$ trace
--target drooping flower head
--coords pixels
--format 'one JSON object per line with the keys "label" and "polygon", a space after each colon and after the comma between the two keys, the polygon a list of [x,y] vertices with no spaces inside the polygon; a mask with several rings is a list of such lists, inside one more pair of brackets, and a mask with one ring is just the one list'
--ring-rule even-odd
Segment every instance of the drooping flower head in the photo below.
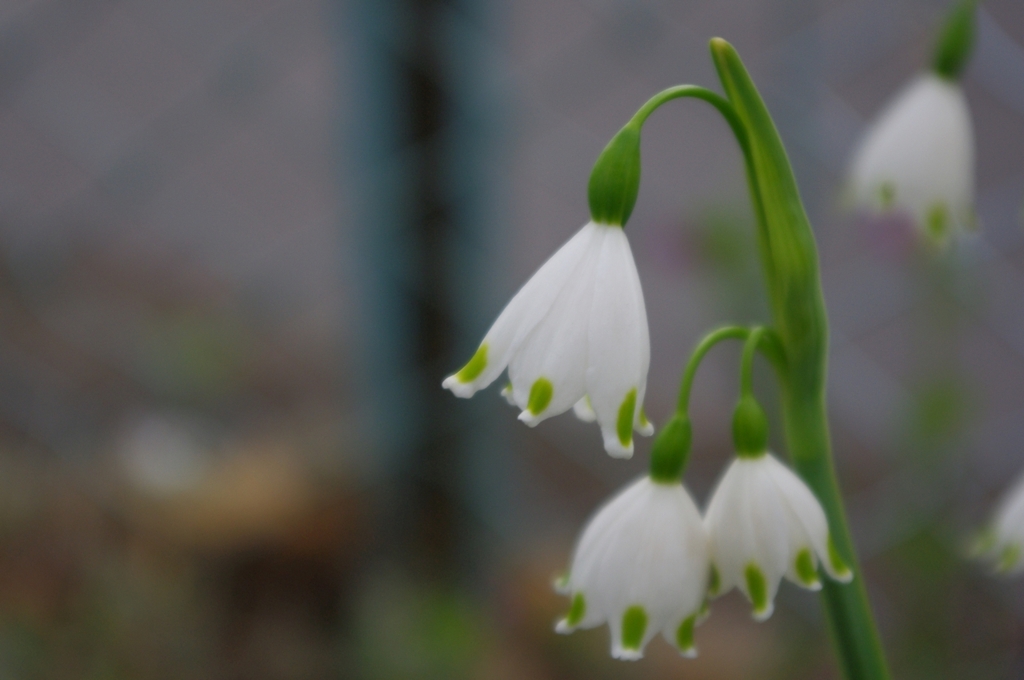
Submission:
{"label": "drooping flower head", "polygon": [[974,142],[970,115],[964,94],[958,80],[969,56],[973,38],[974,1],[959,3],[951,13],[937,46],[932,71],[917,77],[892,100],[867,130],[852,161],[847,191],[856,208],[875,214],[896,213],[909,217],[919,231],[937,245],[945,245],[954,234],[972,230],[976,223],[974,212]]}
{"label": "drooping flower head", "polygon": [[761,408],[751,396],[745,395],[737,406],[733,427],[737,455],[716,487],[704,517],[709,538],[712,566],[711,595],[719,595],[737,586],[753,605],[753,617],[763,621],[772,615],[775,594],[783,576],[802,587],[813,590],[821,589],[818,573],[819,562],[833,579],[847,583],[853,575],[831,543],[827,519],[817,498],[799,477],[767,451],[767,421]]}
{"label": "drooping flower head", "polygon": [[830,542],[828,524],[820,504],[801,479],[768,452],[758,458],[738,457],[732,462],[713,495],[705,519],[711,545],[711,557],[717,578],[712,577],[713,594],[723,594],[735,586],[752,602],[754,619],[763,620],[771,616],[775,594],[783,577],[804,588],[818,590],[822,586],[818,577],[819,562],[833,579],[844,583],[852,579],[852,573],[845,565]]}
{"label": "drooping flower head", "polygon": [[611,632],[611,655],[617,659],[632,660],[641,658],[646,644],[659,632],[685,656],[697,656],[692,634],[701,614],[707,589],[708,567],[707,537],[697,508],[680,481],[661,483],[644,476],[623,490],[595,514],[584,531],[575,550],[569,572],[557,585],[559,591],[571,597],[570,611],[556,626],[557,632],[568,633],[578,628],[592,628],[607,622]]}
{"label": "drooping flower head", "polygon": [[[471,360],[459,371],[445,379],[442,385],[460,397],[469,397],[495,380],[507,367],[510,386],[505,389],[505,396],[522,410],[519,419],[531,426],[574,407],[580,419],[599,422],[607,452],[616,457],[629,457],[633,451],[633,430],[649,436],[654,430],[642,411],[650,353],[647,318],[639,277],[623,226],[635,201],[639,172],[639,139],[619,133],[606,148],[591,174],[590,204],[593,218],[553,255],[514,296],[491,327]],[[632,190],[632,202],[621,198]]]}

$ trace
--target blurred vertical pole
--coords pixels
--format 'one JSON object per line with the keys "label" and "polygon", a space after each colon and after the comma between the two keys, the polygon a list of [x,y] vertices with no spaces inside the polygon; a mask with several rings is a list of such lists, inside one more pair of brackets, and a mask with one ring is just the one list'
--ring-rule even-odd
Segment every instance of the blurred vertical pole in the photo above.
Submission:
{"label": "blurred vertical pole", "polygon": [[452,584],[465,574],[469,514],[465,509],[464,482],[470,424],[482,417],[481,405],[459,401],[440,388],[441,379],[459,365],[468,346],[456,345],[468,336],[465,327],[477,329],[485,259],[479,253],[488,219],[487,114],[484,83],[477,80],[487,59],[474,51],[482,46],[482,0],[351,0],[338,15],[341,22],[340,59],[349,59],[356,90],[345,95],[355,104],[355,128],[348,131],[345,170],[355,183],[348,189],[355,203],[358,272],[363,351],[363,399],[373,439],[372,471],[383,494],[376,494],[380,550],[433,582]]}

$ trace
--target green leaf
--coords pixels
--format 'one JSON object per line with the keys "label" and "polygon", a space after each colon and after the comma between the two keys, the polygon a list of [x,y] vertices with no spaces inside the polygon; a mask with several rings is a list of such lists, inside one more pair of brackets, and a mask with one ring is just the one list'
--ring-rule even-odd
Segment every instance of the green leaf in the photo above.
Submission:
{"label": "green leaf", "polygon": [[736,51],[724,40],[716,38],[711,41],[711,52],[724,88],[747,133],[749,147],[748,170],[757,215],[759,219],[758,240],[766,275],[773,318],[790,362],[789,378],[802,381],[807,389],[824,386],[827,340],[827,321],[821,291],[816,244],[785,149],[767,109]]}

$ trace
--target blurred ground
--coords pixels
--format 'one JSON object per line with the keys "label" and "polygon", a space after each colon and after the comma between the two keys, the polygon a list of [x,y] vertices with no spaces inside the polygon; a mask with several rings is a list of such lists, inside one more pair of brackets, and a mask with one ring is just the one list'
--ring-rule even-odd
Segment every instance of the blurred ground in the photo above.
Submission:
{"label": "blurred ground", "polygon": [[[596,430],[565,415],[528,431],[491,389],[466,403],[440,391],[440,380],[468,355],[506,299],[587,218],[584,189],[591,164],[604,143],[649,95],[668,85],[691,81],[718,89],[705,45],[716,34],[734,42],[763,92],[788,147],[819,242],[833,333],[830,391],[836,459],[884,639],[900,678],[1012,678],[1024,673],[1024,583],[994,577],[962,558],[964,545],[998,496],[1024,468],[1024,7],[1012,0],[983,3],[977,52],[964,80],[977,133],[979,236],[936,260],[915,251],[898,224],[864,224],[838,210],[843,168],[865,123],[928,59],[930,36],[947,3],[929,0],[430,2],[8,0],[0,3],[0,678],[268,678],[837,678],[815,596],[784,585],[771,622],[755,625],[737,594],[721,599],[698,634],[699,660],[682,660],[657,639],[637,665],[608,659],[606,629],[560,637],[550,628],[567,603],[549,589],[588,513],[645,466],[649,442],[627,464],[605,456]],[[715,324],[765,319],[741,166],[727,128],[700,102],[677,102],[659,111],[645,127],[644,182],[629,228],[651,320],[652,363],[646,410],[657,424],[671,409],[684,357],[701,333]],[[694,388],[695,449],[686,483],[702,503],[730,454],[727,423],[734,392],[736,351],[712,354]]]}

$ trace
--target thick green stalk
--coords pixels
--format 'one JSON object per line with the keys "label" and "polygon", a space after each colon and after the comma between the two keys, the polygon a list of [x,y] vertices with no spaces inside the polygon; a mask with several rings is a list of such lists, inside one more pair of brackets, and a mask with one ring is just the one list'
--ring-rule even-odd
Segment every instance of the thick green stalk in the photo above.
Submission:
{"label": "thick green stalk", "polygon": [[782,142],[762,100],[734,48],[722,39],[711,41],[712,56],[730,103],[745,127],[744,157],[758,224],[758,240],[765,272],[773,320],[786,360],[782,371],[784,420],[787,443],[794,466],[818,497],[828,515],[831,537],[838,552],[855,573],[853,583],[843,585],[824,579],[823,600],[839,662],[848,680],[886,680],[889,674],[848,527],[832,461],[825,397],[828,326],[818,270],[817,249]]}

